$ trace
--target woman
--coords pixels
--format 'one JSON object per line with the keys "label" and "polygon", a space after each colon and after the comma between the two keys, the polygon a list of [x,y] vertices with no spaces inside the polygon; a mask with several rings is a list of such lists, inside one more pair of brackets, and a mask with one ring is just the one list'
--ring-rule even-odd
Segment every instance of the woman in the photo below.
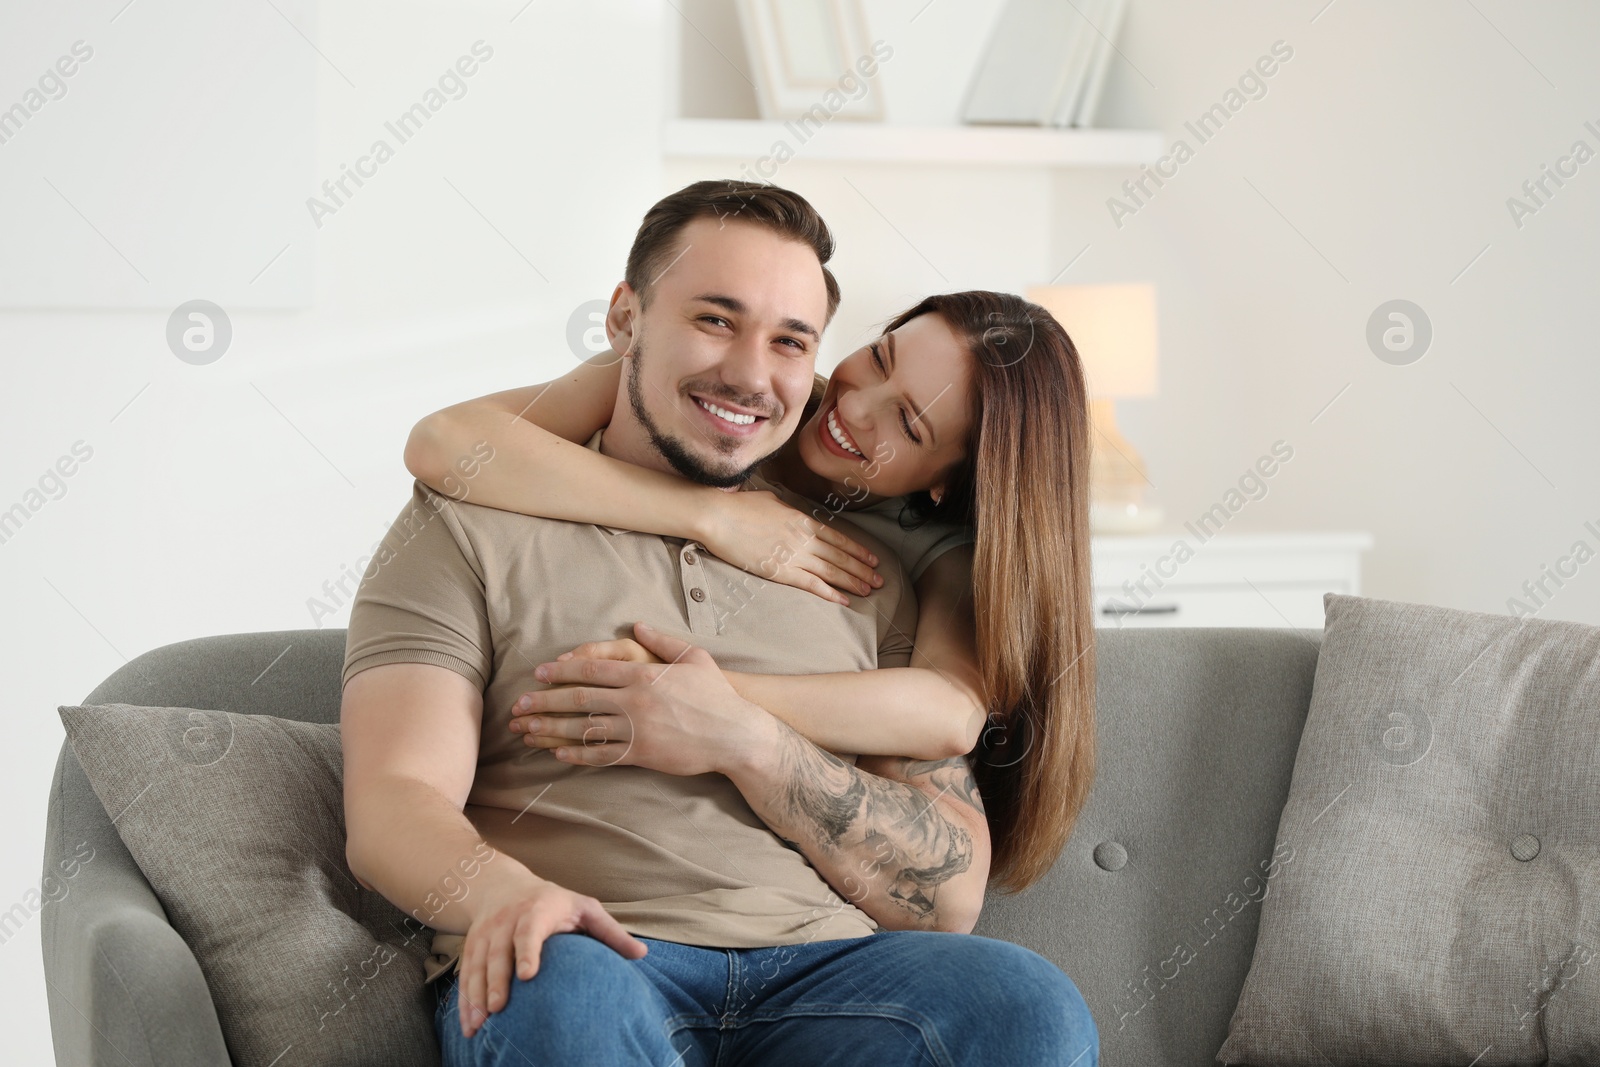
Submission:
{"label": "woman", "polygon": [[[818,378],[800,430],[760,469],[763,476],[820,503],[812,515],[842,514],[898,551],[918,594],[917,666],[835,675],[767,676],[727,673],[735,689],[826,749],[936,759],[970,752],[992,836],[991,885],[1021,891],[1051,868],[1085,801],[1094,772],[1094,646],[1087,510],[1089,442],[1083,374],[1072,340],[1046,310],[1010,294],[978,291],[930,296],[891,321],[880,338],[842,360],[829,379]],[[610,418],[621,371],[608,352],[565,380],[488,396],[434,413],[418,423],[406,445],[406,466],[421,482],[455,497],[463,495],[450,464],[488,440],[496,458],[476,468],[469,491],[472,502],[523,513],[694,539],[741,569],[839,601],[842,589],[867,594],[877,560],[862,545],[763,492],[729,493],[613,459],[583,446]],[[582,645],[573,655],[616,658],[649,656],[631,640]],[[815,537],[774,573],[770,546],[792,540],[796,522]]]}

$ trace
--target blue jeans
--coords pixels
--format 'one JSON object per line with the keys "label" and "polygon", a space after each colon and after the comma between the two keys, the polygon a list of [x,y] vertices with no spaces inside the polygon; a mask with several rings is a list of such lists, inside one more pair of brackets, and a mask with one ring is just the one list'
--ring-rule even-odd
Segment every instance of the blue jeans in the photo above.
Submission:
{"label": "blue jeans", "polygon": [[463,1038],[459,1021],[459,984],[453,976],[439,979],[435,1026],[446,1067],[572,1067],[576,1065],[686,1067],[870,1065],[874,1067],[991,1064],[1024,1067],[1097,1067],[1099,1034],[1075,983],[1047,959],[1012,943],[974,935],[915,931],[880,931],[871,936],[756,949],[704,948],[644,937],[648,955],[631,961],[586,934],[561,933],[545,941],[538,973],[527,981],[512,974],[509,1000],[469,1039]]}

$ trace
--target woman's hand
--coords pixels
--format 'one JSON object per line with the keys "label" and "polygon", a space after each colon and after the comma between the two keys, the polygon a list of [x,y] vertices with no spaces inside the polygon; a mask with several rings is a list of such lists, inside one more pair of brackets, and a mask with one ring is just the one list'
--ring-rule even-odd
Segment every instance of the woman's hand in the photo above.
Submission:
{"label": "woman's hand", "polygon": [[872,552],[848,536],[786,504],[772,492],[755,490],[720,494],[725,499],[716,501],[700,539],[713,554],[741,569],[779,583],[807,590],[825,599],[847,605],[850,601],[838,589],[867,595],[884,581],[873,569],[879,561]]}

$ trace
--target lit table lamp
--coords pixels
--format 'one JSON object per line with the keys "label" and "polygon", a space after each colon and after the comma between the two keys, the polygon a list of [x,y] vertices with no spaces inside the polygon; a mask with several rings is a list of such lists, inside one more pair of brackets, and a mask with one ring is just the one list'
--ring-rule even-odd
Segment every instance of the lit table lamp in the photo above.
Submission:
{"label": "lit table lamp", "polygon": [[1116,428],[1114,398],[1155,396],[1157,389],[1157,322],[1153,284],[1043,285],[1028,290],[1028,298],[1053,314],[1072,339],[1084,366],[1091,422],[1090,523],[1095,533],[1136,533],[1152,531],[1162,520],[1161,508],[1144,500],[1149,484],[1141,456]]}

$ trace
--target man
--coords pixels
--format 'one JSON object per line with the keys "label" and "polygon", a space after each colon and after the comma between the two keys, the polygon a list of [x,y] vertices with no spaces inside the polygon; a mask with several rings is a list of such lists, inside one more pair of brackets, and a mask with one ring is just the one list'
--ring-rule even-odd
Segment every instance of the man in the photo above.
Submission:
{"label": "man", "polygon": [[[692,541],[503,512],[441,497],[418,484],[352,606],[342,713],[349,864],[360,879],[436,930],[434,980],[454,960],[461,978],[440,995],[436,1023],[446,1064],[620,1064],[977,1062],[1095,1064],[1096,1032],[1077,988],[1050,962],[1016,945],[965,935],[976,921],[988,867],[988,830],[964,759],[929,763],[831,755],[731,689],[718,667],[796,675],[908,664],[916,605],[898,560],[864,534],[849,532],[879,553],[883,587],[844,606],[737,571]],[[803,198],[767,185],[707,181],[668,196],[647,213],[606,320],[613,347],[629,359],[608,427],[589,443],[606,455],[715,486],[776,489],[750,473],[796,429],[811,384],[817,343],[837,304],[828,229]],[[542,711],[596,711],[596,735],[563,757],[532,749],[507,728],[515,701],[528,690]],[[663,663],[549,662],[578,643],[632,636]],[[922,872],[909,890],[899,874]]]}

